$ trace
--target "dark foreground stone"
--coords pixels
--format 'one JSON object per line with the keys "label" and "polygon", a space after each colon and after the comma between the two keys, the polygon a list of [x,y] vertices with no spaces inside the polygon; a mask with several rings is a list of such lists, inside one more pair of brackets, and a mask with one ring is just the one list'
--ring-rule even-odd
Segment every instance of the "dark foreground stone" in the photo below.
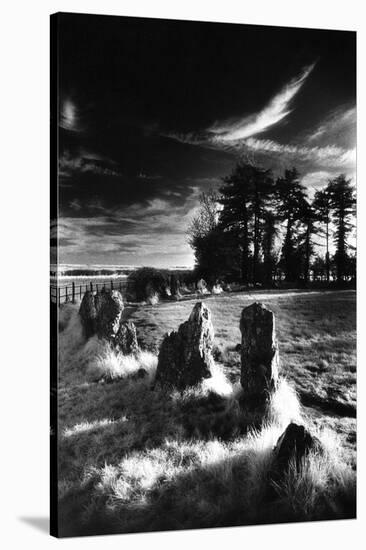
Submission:
{"label": "dark foreground stone", "polygon": [[240,329],[242,334],[241,351],[241,382],[244,392],[243,400],[249,405],[256,407],[262,405],[269,397],[271,392],[277,388],[278,382],[279,359],[277,342],[275,332],[275,320],[273,312],[268,309],[261,303],[254,303],[250,306],[243,309],[240,322]]}
{"label": "dark foreground stone", "polygon": [[195,385],[204,379],[212,376],[211,368],[213,364],[212,350],[213,346],[214,333],[210,311],[203,302],[196,303],[188,320],[179,326],[178,331],[174,331],[166,335],[160,347],[156,377],[156,381],[164,386],[171,386],[180,389]]}
{"label": "dark foreground stone", "polygon": [[284,432],[279,438],[273,452],[274,456],[269,475],[271,481],[277,483],[282,479],[289,468],[290,464],[293,464],[297,471],[300,471],[304,459],[312,449],[322,452],[322,446],[320,440],[311,434],[304,426],[294,423],[290,423]]}

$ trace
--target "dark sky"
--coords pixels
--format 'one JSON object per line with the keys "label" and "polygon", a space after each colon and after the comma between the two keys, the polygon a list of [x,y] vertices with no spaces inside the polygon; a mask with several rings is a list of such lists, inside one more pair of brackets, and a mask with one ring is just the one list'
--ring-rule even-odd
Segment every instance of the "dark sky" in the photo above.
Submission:
{"label": "dark sky", "polygon": [[296,164],[310,193],[326,183],[328,178],[342,172],[355,179],[356,78],[355,33],[346,32],[84,15],[60,14],[59,19],[59,174],[60,218],[58,224],[61,264],[115,264],[168,266],[193,264],[193,255],[187,243],[186,229],[197,208],[200,192],[219,186],[221,177],[229,173],[240,156],[244,155],[278,172]]}

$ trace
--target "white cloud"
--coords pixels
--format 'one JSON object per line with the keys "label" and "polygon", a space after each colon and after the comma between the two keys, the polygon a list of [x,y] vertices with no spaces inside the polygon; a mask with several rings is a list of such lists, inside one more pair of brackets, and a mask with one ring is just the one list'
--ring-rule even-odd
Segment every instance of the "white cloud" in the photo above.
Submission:
{"label": "white cloud", "polygon": [[214,141],[230,141],[244,139],[261,133],[279,122],[289,115],[291,111],[290,104],[293,99],[298,92],[313,69],[316,64],[313,64],[304,68],[300,75],[293,79],[282,88],[259,113],[253,114],[238,120],[230,121],[223,123],[217,123],[207,131],[215,133]]}
{"label": "white cloud", "polygon": [[[356,115],[356,106],[350,107],[341,107],[330,112],[328,115],[307,137],[308,142],[316,142],[323,139],[325,137],[329,143],[337,143],[340,138],[344,137],[345,132],[352,134],[351,138],[355,141]],[[348,134],[346,138],[349,138]]]}
{"label": "white cloud", "polygon": [[72,102],[68,97],[61,102],[59,126],[64,129],[74,132],[81,132],[80,122],[80,118],[76,106],[73,101]]}
{"label": "white cloud", "polygon": [[237,147],[248,150],[265,153],[271,153],[280,154],[288,156],[292,156],[303,161],[311,161],[324,167],[339,168],[345,167],[354,168],[356,161],[356,149],[345,149],[334,145],[324,146],[316,146],[312,147],[296,145],[281,144],[272,140],[265,140],[253,138],[249,138],[237,144]]}
{"label": "white cloud", "polygon": [[96,156],[94,156],[90,153],[84,152],[78,156],[73,156],[67,152],[59,158],[59,175],[63,177],[70,177],[74,172],[91,173],[109,176],[120,176],[123,174],[114,168],[115,163],[106,159]]}

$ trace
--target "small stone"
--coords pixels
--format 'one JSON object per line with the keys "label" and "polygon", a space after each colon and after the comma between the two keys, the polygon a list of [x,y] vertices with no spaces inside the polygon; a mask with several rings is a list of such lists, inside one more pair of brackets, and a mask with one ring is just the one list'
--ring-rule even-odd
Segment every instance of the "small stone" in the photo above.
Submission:
{"label": "small stone", "polygon": [[208,290],[206,281],[203,278],[199,280],[197,284],[197,290],[199,294],[209,294],[209,290]]}
{"label": "small stone", "polygon": [[273,452],[274,456],[269,475],[271,480],[277,482],[282,479],[289,467],[292,460],[297,470],[300,470],[304,457],[312,450],[317,450],[322,453],[322,446],[320,440],[311,434],[304,426],[294,423],[290,423],[284,432],[279,438]]}

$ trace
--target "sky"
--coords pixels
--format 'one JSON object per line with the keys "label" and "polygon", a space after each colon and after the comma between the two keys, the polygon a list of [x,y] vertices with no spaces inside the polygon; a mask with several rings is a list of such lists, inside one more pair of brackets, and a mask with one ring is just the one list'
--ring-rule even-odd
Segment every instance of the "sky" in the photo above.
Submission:
{"label": "sky", "polygon": [[356,34],[351,32],[84,15],[60,14],[58,18],[58,173],[59,217],[51,223],[52,245],[59,243],[59,263],[83,265],[149,265],[158,267],[193,266],[194,257],[185,235],[190,221],[197,211],[200,193],[220,187],[221,178],[229,174],[239,159],[244,157],[273,170],[275,177],[288,167],[296,166],[310,196],[336,175],[343,173],[355,183],[356,169]]}

